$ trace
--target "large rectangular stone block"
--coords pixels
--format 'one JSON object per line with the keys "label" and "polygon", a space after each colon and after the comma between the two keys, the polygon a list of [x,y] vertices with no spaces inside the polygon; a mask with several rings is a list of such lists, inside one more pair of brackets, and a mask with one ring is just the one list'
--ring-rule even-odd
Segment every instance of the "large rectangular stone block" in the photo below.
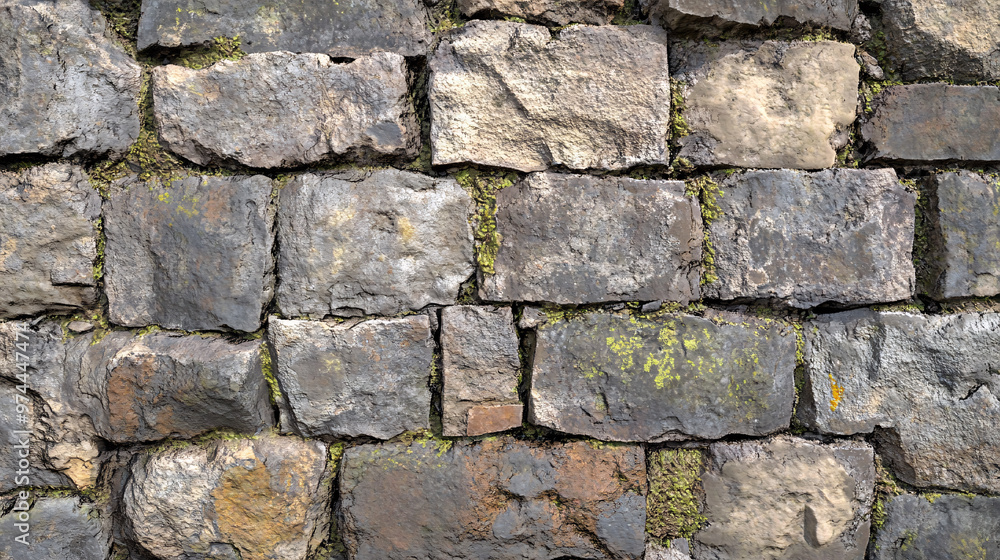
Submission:
{"label": "large rectangular stone block", "polygon": [[800,24],[808,24],[849,31],[858,12],[858,0],[768,0],[749,2],[729,0],[641,0],[642,6],[649,11],[651,17],[659,20],[667,27],[688,32],[709,28],[728,29],[739,26],[770,26],[780,18],[788,18]]}
{"label": "large rectangular stone block", "polygon": [[901,558],[951,559],[982,558],[989,560],[1000,558],[1000,498],[994,497],[945,494],[921,496],[907,493],[896,497],[889,498],[885,506],[886,521],[875,537],[870,558],[874,560],[895,560]]}

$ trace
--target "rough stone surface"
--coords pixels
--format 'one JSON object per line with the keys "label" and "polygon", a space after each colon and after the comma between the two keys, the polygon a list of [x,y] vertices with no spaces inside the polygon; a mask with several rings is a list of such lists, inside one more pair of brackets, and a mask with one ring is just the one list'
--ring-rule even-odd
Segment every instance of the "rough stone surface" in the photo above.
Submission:
{"label": "rough stone surface", "polygon": [[718,323],[693,316],[669,315],[653,318],[637,318],[622,314],[593,313],[539,327],[532,369],[529,422],[569,433],[586,435],[604,440],[652,442],[695,438],[714,439],[731,434],[763,435],[789,426],[794,395],[795,337],[792,328],[778,324],[757,323],[745,316],[740,323]]}
{"label": "rough stone surface", "polygon": [[492,301],[520,301],[580,304],[608,301],[633,301],[670,300],[685,303],[699,298],[703,235],[700,205],[696,198],[685,194],[685,184],[679,181],[656,181],[542,173],[530,175],[517,185],[501,190],[497,196],[497,229],[501,242],[494,264],[496,274],[480,273],[480,297]]}
{"label": "rough stone surface", "polygon": [[204,446],[192,446],[138,455],[131,465],[132,474],[124,492],[124,513],[130,521],[134,540],[156,558],[162,559],[303,560],[329,533],[331,475],[327,470],[327,447],[321,442],[267,435],[260,438],[216,441]]}
{"label": "rough stone surface", "polygon": [[168,64],[153,69],[153,92],[155,115],[161,141],[172,151],[200,165],[233,162],[256,168],[273,168],[312,163],[334,157],[373,159],[416,157],[419,147],[419,129],[409,97],[404,58],[398,54],[378,53],[344,64],[334,63],[327,54],[274,52],[248,55],[238,61],[221,61],[206,69],[196,70]]}
{"label": "rough stone surface", "polygon": [[571,23],[580,23],[598,25],[610,23],[615,13],[623,7],[625,0],[458,0],[457,4],[463,15],[470,17],[478,15],[503,15],[509,17],[519,17],[530,22],[556,26],[565,26]]}
{"label": "rough stone surface", "polygon": [[140,50],[152,46],[172,47],[205,45],[220,36],[241,38],[240,47],[244,52],[289,51],[303,53],[324,53],[334,57],[356,58],[379,51],[393,52],[405,56],[422,56],[426,54],[432,39],[426,9],[420,0],[355,0],[348,2],[330,2],[326,0],[279,1],[216,0],[203,4],[205,9],[190,9],[191,3],[186,0],[144,0],[138,31],[138,46]]}
{"label": "rough stone surface", "polygon": [[711,446],[708,470],[702,476],[708,525],[693,536],[691,546],[694,558],[718,560],[751,558],[765,560],[779,559],[860,560],[864,558],[870,530],[869,512],[872,505],[875,474],[873,449],[866,443],[843,441],[826,445],[788,436],[781,436],[770,440],[715,444]]}
{"label": "rough stone surface", "polygon": [[573,169],[620,169],[642,164],[667,164],[668,158],[667,142],[670,107],[670,90],[665,33],[651,26],[605,27],[574,26],[561,31],[555,39],[545,27],[505,21],[473,21],[444,39],[431,60],[430,98],[433,163],[438,165],[468,162],[535,172],[558,164]]}
{"label": "rough stone surface", "polygon": [[687,539],[671,539],[669,547],[665,547],[653,542],[647,542],[644,560],[692,560]]}
{"label": "rough stone surface", "polygon": [[649,11],[650,17],[658,20],[671,29],[687,32],[709,27],[727,29],[738,26],[772,25],[780,18],[787,18],[797,23],[817,25],[846,31],[850,31],[858,11],[858,0],[767,0],[756,2],[735,2],[731,0],[640,0],[643,8]]}
{"label": "rough stone surface", "polygon": [[860,66],[854,59],[854,45],[827,41],[790,43],[771,41],[760,43],[725,41],[720,44],[687,42],[672,50],[673,77],[686,83],[682,88],[685,105],[683,116],[689,129],[689,135],[679,138],[680,156],[696,166],[730,166],[771,168],[814,169],[833,167],[839,148],[847,144],[848,130],[854,121],[857,107]]}
{"label": "rough stone surface", "polygon": [[970,82],[996,80],[1000,77],[1000,3],[996,0],[882,0],[882,10],[886,49],[905,81],[927,78],[944,78]]}
{"label": "rough stone surface", "polygon": [[305,174],[297,177],[281,190],[279,216],[279,306],[285,317],[378,314],[390,315],[409,310],[418,310],[430,304],[454,304],[461,286],[474,273],[472,229],[469,223],[474,207],[471,197],[454,181],[387,169],[369,173],[351,172],[321,175]]}
{"label": "rough stone surface", "polygon": [[886,507],[886,522],[876,535],[870,558],[874,560],[919,559],[961,560],[974,558],[988,560],[1000,560],[1000,498],[979,496],[943,495],[930,499],[910,494],[889,498]]}
{"label": "rough stone surface", "polygon": [[115,184],[105,208],[105,230],[107,241],[105,252],[105,284],[108,296],[111,322],[134,327],[156,324],[167,328],[189,330],[231,329],[254,332],[260,327],[262,314],[274,292],[274,260],[272,254],[274,239],[274,211],[271,201],[272,182],[264,176],[240,177],[200,177],[194,176],[163,185],[159,180],[144,184],[133,178]]}
{"label": "rough stone surface", "polygon": [[353,446],[346,451],[340,476],[341,514],[345,542],[354,560],[386,560],[420,558],[514,558],[555,560],[560,558],[633,559],[642,558],[644,542],[646,476],[643,450],[632,446],[609,446],[597,449],[584,442],[543,445],[525,443],[507,437],[475,443],[461,442],[445,452],[428,443]]}
{"label": "rough stone surface", "polygon": [[[6,404],[0,411],[0,440],[10,451],[0,456],[0,492],[6,493],[19,487],[67,486],[71,483],[67,477],[52,469],[45,467],[43,448],[40,442],[22,433],[16,435],[15,431],[32,431],[37,414],[30,393],[26,394],[17,389],[18,384],[6,379],[0,383],[0,401]],[[16,341],[12,340],[5,340],[0,343],[0,350],[6,350]],[[23,458],[18,455],[23,449],[25,441],[29,444],[28,457]],[[13,331],[6,329],[0,329],[0,337],[6,338],[13,335]],[[23,468],[22,459],[28,461],[28,469]],[[23,338],[16,342],[24,342]]]}
{"label": "rough stone surface", "polygon": [[1000,356],[1000,314],[965,314],[930,316],[860,310],[824,316],[806,328],[805,366],[807,378],[798,410],[807,424],[824,433],[845,435],[875,432],[880,451],[898,476],[909,484],[924,487],[942,487],[965,491],[1000,493],[996,464],[1000,451],[1000,433],[995,429],[1000,422],[1000,375],[996,374]]}
{"label": "rough stone surface", "polygon": [[862,138],[872,146],[869,159],[897,163],[992,162],[1000,161],[1000,89],[993,86],[960,86],[936,83],[887,87],[873,102],[874,114],[861,128]]}
{"label": "rough stone surface", "polygon": [[[82,503],[77,497],[50,498],[44,497],[37,499],[27,512],[30,517],[30,534],[28,538],[29,546],[13,540],[22,534],[14,524],[21,522],[16,518],[21,511],[11,511],[0,518],[0,559],[27,558],[42,560],[60,560],[64,559],[85,560],[105,560],[109,557],[111,546],[111,533],[109,519],[101,514],[95,505]],[[15,507],[20,507],[19,500],[15,498]]]}
{"label": "rough stone surface", "polygon": [[326,436],[345,437],[367,436],[388,439],[406,431],[428,428],[431,397],[429,379],[433,358],[434,343],[426,315],[413,315],[397,319],[377,319],[360,322],[353,320],[337,325],[308,321],[270,320],[268,336],[276,357],[274,370],[286,405],[283,410],[282,427],[306,437]]}
{"label": "rough stone surface", "polygon": [[777,299],[793,307],[808,308],[827,303],[860,305],[909,299],[915,288],[915,274],[911,256],[913,240],[916,195],[905,190],[892,169],[872,170],[836,169],[810,173],[790,170],[752,171],[733,175],[721,183],[723,195],[716,199],[722,213],[710,226],[710,239],[716,252],[714,261],[717,280],[703,287],[705,297],[728,300],[739,299]]}
{"label": "rough stone surface", "polygon": [[106,23],[102,15],[84,0],[26,1],[5,1],[0,7],[0,131],[0,155],[18,154],[66,157],[77,155],[123,155],[138,136],[140,127],[138,109],[141,67],[105,35]]}
{"label": "rough stone surface", "polygon": [[0,318],[9,318],[47,312],[67,312],[91,306],[97,301],[96,281],[93,273],[98,233],[94,226],[101,213],[101,198],[97,191],[90,186],[80,167],[64,164],[49,164],[17,173],[0,173]]}
{"label": "rough stone surface", "polygon": [[443,428],[445,436],[473,436],[520,427],[522,422],[521,405],[518,394],[518,384],[520,365],[518,336],[514,328],[512,311],[510,307],[450,306],[441,311],[441,340],[443,371]]}

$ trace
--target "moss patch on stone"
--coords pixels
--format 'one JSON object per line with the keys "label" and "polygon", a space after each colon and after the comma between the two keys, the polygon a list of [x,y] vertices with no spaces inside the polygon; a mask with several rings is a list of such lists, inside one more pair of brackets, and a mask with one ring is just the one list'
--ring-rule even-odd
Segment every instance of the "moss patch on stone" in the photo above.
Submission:
{"label": "moss patch on stone", "polygon": [[90,0],[91,7],[98,10],[104,15],[109,27],[118,37],[124,49],[134,57],[137,52],[137,35],[139,20],[141,13],[141,0]]}
{"label": "moss patch on stone", "polygon": [[671,139],[674,140],[690,135],[690,128],[684,116],[684,112],[686,108],[686,104],[683,92],[686,82],[670,78],[671,102],[671,110],[670,125]]}
{"label": "moss patch on stone", "polygon": [[689,538],[705,524],[707,520],[700,510],[701,481],[700,477],[704,458],[701,450],[681,449],[663,449],[650,454],[648,461],[647,532],[650,537],[660,543],[665,543],[674,538]]}
{"label": "moss patch on stone", "polygon": [[890,498],[903,494],[903,490],[896,479],[883,464],[880,456],[875,455],[875,471],[876,475],[875,479],[874,490],[875,495],[873,504],[871,520],[872,527],[876,532],[883,527],[887,519],[886,504]]}
{"label": "moss patch on stone", "polygon": [[496,216],[497,209],[496,194],[499,190],[513,185],[519,176],[512,172],[487,172],[468,168],[457,173],[454,177],[476,202],[477,208],[474,227],[476,261],[484,274],[495,274],[494,264],[502,239],[497,229]]}
{"label": "moss patch on stone", "polygon": [[230,60],[234,61],[242,58],[247,54],[240,49],[241,41],[238,36],[230,37],[221,36],[213,38],[208,44],[183,49],[173,60],[173,64],[193,69],[202,69],[224,60]]}
{"label": "moss patch on stone", "polygon": [[269,397],[272,407],[282,400],[280,388],[274,370],[274,365],[272,360],[269,346],[266,342],[262,342],[260,347],[262,372],[269,388]]}
{"label": "moss patch on stone", "polygon": [[706,284],[714,282],[718,279],[715,266],[715,251],[710,236],[710,225],[723,214],[717,199],[725,195],[717,183],[709,175],[686,181],[686,194],[699,198],[704,227],[703,257],[702,261],[703,271],[701,283]]}

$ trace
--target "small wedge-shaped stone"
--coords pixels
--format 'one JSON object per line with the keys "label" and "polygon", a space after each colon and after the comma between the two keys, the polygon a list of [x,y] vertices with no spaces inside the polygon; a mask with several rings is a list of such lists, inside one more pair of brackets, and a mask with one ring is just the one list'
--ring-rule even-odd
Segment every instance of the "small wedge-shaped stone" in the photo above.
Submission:
{"label": "small wedge-shaped stone", "polygon": [[139,327],[153,324],[173,329],[192,330],[232,329],[249,332],[259,330],[263,311],[272,298],[274,282],[274,210],[271,200],[272,183],[266,176],[238,177],[194,176],[164,184],[158,179],[145,184],[134,177],[114,184],[105,209],[105,230],[107,241],[105,252],[106,284],[111,321],[120,325]]}
{"label": "small wedge-shaped stone", "polygon": [[860,310],[825,316],[806,328],[805,366],[807,378],[798,411],[805,422],[822,433],[844,435],[876,432],[876,442],[896,474],[909,484],[925,487],[942,487],[965,491],[1000,493],[1000,481],[997,477],[996,461],[1000,454],[1000,400],[1000,377],[996,370],[1000,360],[1000,313],[927,316]]}
{"label": "small wedge-shaped stone", "polygon": [[564,26],[574,23],[598,25],[610,23],[615,13],[623,7],[625,0],[458,0],[458,7],[467,18],[482,14],[487,15],[500,15],[525,19],[530,22],[558,26]]}
{"label": "small wedge-shaped stone", "polygon": [[604,440],[657,442],[700,438],[715,439],[731,434],[764,435],[789,426],[794,395],[795,335],[790,326],[758,323],[748,317],[740,317],[742,324],[719,322],[687,315],[666,315],[654,318],[640,318],[622,314],[593,313],[539,327],[533,362],[529,421],[567,433],[585,435]]}
{"label": "small wedge-shaped stone", "polygon": [[480,273],[480,297],[492,301],[519,301],[582,304],[609,301],[646,301],[665,300],[685,303],[699,299],[703,235],[700,206],[695,196],[686,195],[684,182],[540,173],[530,175],[523,181],[498,193],[496,219],[500,245],[494,264],[495,274]]}
{"label": "small wedge-shaped stone", "polygon": [[349,316],[367,314],[393,315],[406,310],[418,310],[430,304],[448,305],[455,302],[461,285],[473,274],[473,233],[469,222],[475,208],[471,197],[453,180],[388,169],[366,173],[357,171],[320,175],[304,174],[297,177],[281,190],[279,214],[278,304],[284,316],[322,318],[327,315]]}
{"label": "small wedge-shaped stone", "polygon": [[224,440],[138,455],[131,463],[131,476],[124,490],[123,507],[134,540],[157,559],[199,558],[257,560],[304,560],[329,534],[331,473],[327,469],[327,446],[320,442],[266,434],[258,439]]}
{"label": "small wedge-shaped stone", "polygon": [[1000,88],[993,86],[959,86],[937,83],[887,87],[873,102],[874,114],[861,128],[862,138],[874,148],[869,159],[886,162],[908,163],[976,162],[981,163],[1000,162]]}
{"label": "small wedge-shaped stone", "polygon": [[281,390],[282,428],[307,437],[327,436],[342,437],[369,436],[387,440],[403,432],[428,428],[431,398],[429,378],[433,361],[434,342],[427,315],[413,315],[397,319],[353,320],[335,325],[319,322],[270,319],[268,337],[276,357],[274,372]]}
{"label": "small wedge-shaped stone", "polygon": [[94,273],[98,236],[95,221],[100,217],[101,201],[99,193],[90,186],[80,167],[53,163],[16,173],[0,173],[0,318],[24,316],[45,312],[65,312],[93,306],[97,299],[97,284]]}
{"label": "small wedge-shaped stone", "polygon": [[679,157],[696,166],[730,166],[771,168],[816,169],[833,167],[837,150],[848,143],[850,128],[856,117],[860,67],[854,59],[854,45],[827,41],[790,43],[770,41],[759,43],[725,41],[720,44],[686,43],[672,50],[673,77],[684,82],[682,89],[685,107],[682,114],[689,133],[681,138]]}
{"label": "small wedge-shaped stone", "polygon": [[773,25],[780,17],[788,18],[802,24],[809,24],[849,31],[858,12],[858,0],[770,0],[747,2],[735,2],[731,0],[641,0],[642,7],[649,11],[651,18],[657,19],[669,28],[685,31],[696,31],[706,27],[724,29],[740,26]]}
{"label": "small wedge-shaped stone", "polygon": [[108,155],[114,157],[124,154],[139,135],[140,126],[138,106],[141,70],[139,64],[108,38],[105,18],[84,0],[4,1],[0,9],[0,155],[31,154],[60,157],[79,155]]}
{"label": "small wedge-shaped stone", "polygon": [[355,560],[408,560],[414,558],[515,558],[527,560],[556,560],[566,558],[637,560],[643,556],[644,540],[646,479],[644,454],[640,446],[608,446],[596,449],[586,442],[536,444],[504,437],[476,442],[458,442],[448,450],[430,442],[355,446],[346,450],[340,474],[341,524],[350,557]]}
{"label": "small wedge-shaped stone", "polygon": [[196,70],[170,65],[153,69],[153,91],[155,115],[161,141],[173,152],[201,165],[234,162],[256,168],[273,168],[308,164],[338,156],[364,159],[409,158],[418,155],[419,129],[408,93],[404,58],[398,54],[378,53],[344,64],[335,63],[325,54],[294,54],[287,51],[247,55],[239,61],[222,61],[206,69]]}
{"label": "small wedge-shaped stone", "polygon": [[885,522],[876,535],[870,559],[877,560],[918,559],[960,560],[975,558],[989,560],[1000,560],[1000,497],[951,495],[918,496],[911,493],[889,498],[885,506]]}
{"label": "small wedge-shaped stone", "polygon": [[405,56],[422,56],[426,54],[433,37],[429,29],[426,9],[420,0],[357,0],[334,2],[327,0],[216,0],[202,4],[204,9],[191,9],[192,4],[186,0],[144,0],[138,28],[138,49],[144,49],[151,46],[171,47],[208,45],[217,37],[239,37],[241,49],[245,52],[287,51],[328,54],[333,57],[355,58],[379,51],[393,52]]}
{"label": "small wedge-shaped stone", "polygon": [[[82,503],[79,497],[40,497],[35,499],[36,491],[30,491],[31,500],[26,500],[17,493],[10,494],[14,499],[13,510],[0,518],[0,559],[29,558],[43,560],[72,559],[77,560],[107,560],[111,551],[112,535],[110,517],[100,511],[96,504]],[[22,532],[18,524],[24,524],[27,528]]]}
{"label": "small wedge-shaped stone", "polygon": [[874,170],[835,169],[811,173],[790,170],[752,171],[733,175],[722,182],[722,192],[716,201],[722,213],[710,225],[710,237],[715,253],[716,280],[702,288],[706,297],[728,300],[741,299],[777,299],[793,307],[808,308],[827,303],[860,305],[909,299],[914,290],[915,274],[911,258],[916,196],[901,185],[892,169]]}
{"label": "small wedge-shaped stone", "polygon": [[623,169],[639,164],[666,164],[670,106],[670,90],[665,33],[651,26],[572,26],[553,37],[546,27],[503,21],[473,21],[443,40],[431,60],[430,99],[433,163],[438,165],[468,162],[535,172],[559,165],[574,169]]}

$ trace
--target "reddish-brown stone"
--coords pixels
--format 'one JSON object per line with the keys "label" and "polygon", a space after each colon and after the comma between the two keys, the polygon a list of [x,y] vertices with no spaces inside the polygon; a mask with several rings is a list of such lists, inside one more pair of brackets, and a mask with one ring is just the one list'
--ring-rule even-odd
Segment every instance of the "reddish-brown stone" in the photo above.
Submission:
{"label": "reddish-brown stone", "polygon": [[522,424],[523,405],[516,405],[484,406],[474,406],[468,410],[467,436],[473,436],[498,432],[518,427]]}

